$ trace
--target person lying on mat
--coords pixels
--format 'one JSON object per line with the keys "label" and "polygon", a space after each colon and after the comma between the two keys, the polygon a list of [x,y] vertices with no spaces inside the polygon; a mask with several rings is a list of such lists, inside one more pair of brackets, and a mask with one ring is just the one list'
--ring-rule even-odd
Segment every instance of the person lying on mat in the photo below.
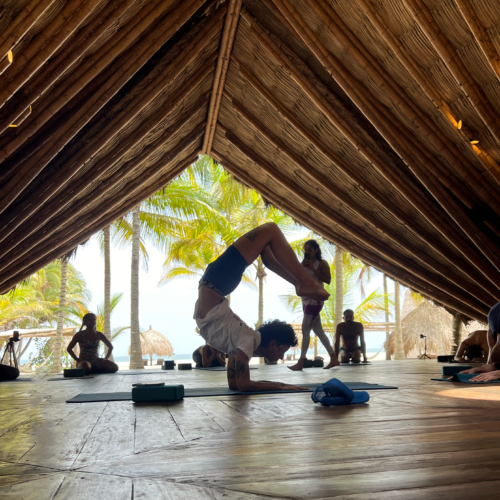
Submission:
{"label": "person lying on mat", "polygon": [[199,295],[195,307],[194,316],[201,335],[209,345],[231,357],[228,364],[228,382],[230,387],[242,391],[266,391],[286,389],[300,390],[305,388],[277,382],[257,382],[250,379],[249,361],[253,356],[264,357],[271,361],[282,359],[289,348],[297,345],[297,338],[291,325],[276,321],[263,325],[257,330],[250,328],[230,309],[226,296],[233,292],[239,284],[246,267],[260,256],[265,266],[295,286],[297,296],[305,296],[324,301],[328,299],[329,295],[320,283],[312,278],[298,260],[293,250],[276,224],[266,223],[245,234],[228,247],[224,253],[208,266],[199,284]]}
{"label": "person lying on mat", "polygon": [[496,380],[500,380],[500,302],[492,307],[488,315],[488,329],[487,338],[489,349],[488,362],[483,366],[460,372],[460,373],[471,374],[476,373],[479,375],[471,379],[472,382],[486,382]]}
{"label": "person lying on mat", "polygon": [[470,333],[468,337],[462,342],[455,356],[455,360],[458,362],[487,362],[489,354],[488,334],[488,330],[477,330]]}
{"label": "person lying on mat", "polygon": [[[105,373],[114,373],[118,371],[119,367],[115,363],[108,359],[111,355],[113,347],[109,340],[100,332],[96,330],[97,319],[95,314],[91,313],[87,313],[83,318],[82,326],[78,332],[72,338],[67,348],[67,352],[76,362],[76,368],[84,368],[86,374]],[[105,358],[100,358],[98,354],[100,340],[108,349]],[[78,358],[72,349],[79,343],[80,354]]]}
{"label": "person lying on mat", "polygon": [[[361,355],[363,355],[363,362],[367,363],[366,346],[364,338],[364,329],[362,323],[354,321],[354,313],[350,308],[344,311],[343,316],[344,322],[338,324],[335,333],[335,354],[339,358],[341,363],[348,363],[351,361],[354,363],[361,363]],[[340,346],[341,338],[343,346]]]}
{"label": "person lying on mat", "polygon": [[[302,297],[303,314],[302,329],[302,342],[300,358],[296,364],[288,367],[293,371],[299,371],[303,369],[304,362],[307,358],[307,353],[310,343],[310,333],[312,329],[316,335],[321,341],[330,356],[330,361],[328,365],[323,368],[328,369],[340,364],[328,337],[325,333],[322,326],[320,313],[325,302],[315,300],[308,297]],[[327,261],[322,258],[320,246],[315,240],[307,240],[304,245],[304,259],[302,264],[316,281],[329,284],[331,281],[331,275],[330,268]]]}
{"label": "person lying on mat", "polygon": [[214,348],[208,345],[203,345],[194,351],[192,356],[197,368],[221,367],[225,367],[226,363],[226,355]]}

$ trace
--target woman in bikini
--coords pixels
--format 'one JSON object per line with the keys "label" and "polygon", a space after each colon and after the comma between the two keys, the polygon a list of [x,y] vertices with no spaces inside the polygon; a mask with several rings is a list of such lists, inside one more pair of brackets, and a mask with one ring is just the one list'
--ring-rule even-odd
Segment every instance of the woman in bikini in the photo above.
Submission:
{"label": "woman in bikini", "polygon": [[[76,368],[84,368],[86,374],[103,373],[115,373],[119,369],[118,365],[108,359],[112,353],[113,347],[107,338],[100,332],[96,331],[96,315],[92,313],[88,313],[83,318],[82,326],[69,343],[67,350],[68,354],[76,361]],[[99,346],[101,340],[108,349],[105,358],[100,358],[98,354]],[[72,349],[79,343],[80,353],[78,358]]]}

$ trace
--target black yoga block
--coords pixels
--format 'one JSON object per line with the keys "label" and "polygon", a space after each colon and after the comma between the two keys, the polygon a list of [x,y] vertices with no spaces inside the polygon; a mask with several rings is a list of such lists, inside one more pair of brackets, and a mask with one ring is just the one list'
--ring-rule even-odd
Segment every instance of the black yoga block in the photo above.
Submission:
{"label": "black yoga block", "polygon": [[324,361],[321,359],[315,359],[313,362],[313,366],[316,367],[324,367]]}
{"label": "black yoga block", "polygon": [[135,402],[144,402],[167,401],[176,401],[184,398],[184,385],[164,385],[162,386],[140,386],[132,388],[132,400]]}
{"label": "black yoga block", "polygon": [[303,364],[303,368],[309,368],[314,366],[314,362],[313,360],[305,359]]}
{"label": "black yoga block", "polygon": [[191,370],[192,368],[192,364],[190,363],[179,363],[178,366],[178,370]]}
{"label": "black yoga block", "polygon": [[440,355],[438,356],[437,357],[437,361],[446,363],[450,362],[454,360],[454,355]]}
{"label": "black yoga block", "polygon": [[70,378],[77,377],[84,377],[85,375],[85,370],[82,368],[76,368],[74,369],[64,369],[63,372],[63,377],[72,377]]}
{"label": "black yoga block", "polygon": [[473,367],[469,365],[452,365],[450,366],[443,366],[442,369],[442,375],[454,375],[462,371],[471,369]]}
{"label": "black yoga block", "polygon": [[162,366],[163,371],[164,370],[174,370],[175,368],[175,361],[171,360],[165,360]]}

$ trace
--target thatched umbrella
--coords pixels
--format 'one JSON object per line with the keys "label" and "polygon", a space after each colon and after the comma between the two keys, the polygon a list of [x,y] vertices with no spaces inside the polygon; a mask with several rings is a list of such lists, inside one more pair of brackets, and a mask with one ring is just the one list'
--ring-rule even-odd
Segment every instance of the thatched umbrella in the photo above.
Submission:
{"label": "thatched umbrella", "polygon": [[[418,357],[423,353],[424,347],[424,339],[420,339],[421,334],[427,336],[427,353],[433,357],[451,352],[452,336],[452,328],[453,316],[442,307],[437,306],[430,301],[424,299],[416,308],[408,307],[409,313],[405,315],[402,322],[404,350],[407,358],[414,358]],[[463,326],[462,335],[463,339],[472,331],[479,329],[484,329],[485,326],[475,321]],[[395,345],[394,332],[390,334],[389,346],[384,345],[391,355],[394,353]],[[412,300],[408,294],[405,298],[405,307],[407,301]]]}
{"label": "thatched umbrella", "polygon": [[[151,326],[150,326],[148,331],[141,333],[140,337],[142,353],[150,356],[150,363],[152,366],[153,358],[154,353],[159,356],[173,356],[173,348],[169,340],[162,334],[153,330]],[[128,353],[131,354],[131,348],[129,347]]]}

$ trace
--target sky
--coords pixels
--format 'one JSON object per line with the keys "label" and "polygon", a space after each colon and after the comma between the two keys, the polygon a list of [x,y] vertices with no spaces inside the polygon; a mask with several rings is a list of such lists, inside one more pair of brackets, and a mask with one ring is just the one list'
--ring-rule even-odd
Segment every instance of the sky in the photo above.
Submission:
{"label": "sky", "polygon": [[[150,326],[167,337],[173,345],[175,354],[190,354],[204,342],[195,330],[196,325],[193,316],[194,307],[198,292],[198,279],[178,279],[160,287],[158,283],[162,275],[164,256],[153,248],[148,248],[149,262],[146,272],[141,265],[139,279],[139,318],[141,331],[147,330]],[[111,316],[111,328],[130,325],[130,297],[131,249],[111,247],[111,293],[123,292],[123,297]],[[104,300],[104,260],[96,239],[92,238],[86,246],[80,247],[71,264],[83,273],[93,297],[89,309],[94,311]],[[291,285],[269,271],[264,286],[264,320],[276,318],[290,322],[300,322],[301,318],[288,311],[281,302],[279,296],[290,293]],[[231,308],[248,324],[253,326],[258,318],[258,291],[241,284],[231,296]],[[128,329],[114,343],[114,356],[127,356],[130,343],[130,334]],[[385,339],[385,333],[370,333],[366,335],[367,348],[379,350]],[[382,278],[379,274],[372,281],[368,288],[368,294],[374,289],[382,286]],[[290,236],[293,240],[305,237],[309,231],[304,229]],[[389,292],[393,291],[393,281],[389,280]]]}

